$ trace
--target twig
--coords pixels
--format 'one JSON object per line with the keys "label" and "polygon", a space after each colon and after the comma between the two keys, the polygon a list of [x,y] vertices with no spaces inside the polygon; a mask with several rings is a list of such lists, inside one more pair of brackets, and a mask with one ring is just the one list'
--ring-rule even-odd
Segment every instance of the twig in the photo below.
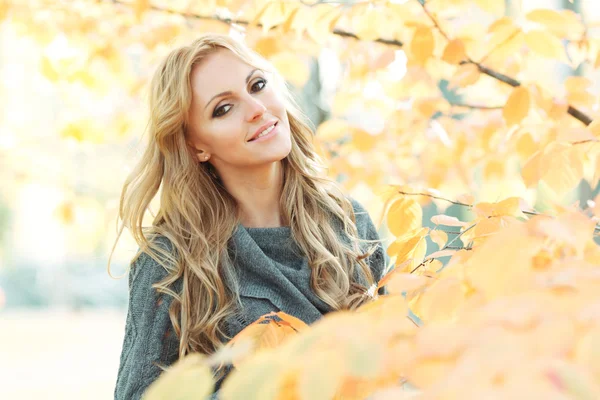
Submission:
{"label": "twig", "polygon": [[495,110],[502,109],[505,107],[503,106],[494,106],[476,105],[460,103],[449,102],[450,105],[454,107],[460,107],[472,109],[487,110]]}
{"label": "twig", "polygon": [[448,41],[450,41],[450,38],[440,26],[438,22],[435,18],[429,11],[426,7],[426,5],[425,1],[421,2],[422,1],[419,1],[424,11],[434,24],[435,26],[442,35]]}
{"label": "twig", "polygon": [[[473,224],[470,226],[455,237],[449,242],[441,249],[439,250],[441,251],[449,249],[453,249],[460,250],[460,249],[471,250],[471,248],[469,247],[460,247],[450,246],[464,234],[475,227],[478,224]],[[432,262],[434,258],[430,258],[423,261],[410,272],[411,274],[413,273],[428,262]]]}

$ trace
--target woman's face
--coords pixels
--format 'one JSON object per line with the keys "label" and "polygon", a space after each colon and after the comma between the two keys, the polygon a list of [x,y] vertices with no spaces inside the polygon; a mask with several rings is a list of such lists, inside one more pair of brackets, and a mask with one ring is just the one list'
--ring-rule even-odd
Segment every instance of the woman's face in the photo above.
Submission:
{"label": "woman's face", "polygon": [[[291,142],[289,122],[282,98],[266,73],[243,62],[228,50],[222,49],[210,55],[194,68],[191,75],[192,97],[188,142],[199,151],[198,159],[202,162],[209,160],[220,174],[239,171],[279,161],[286,157],[291,149]],[[263,137],[256,137],[263,132]]]}

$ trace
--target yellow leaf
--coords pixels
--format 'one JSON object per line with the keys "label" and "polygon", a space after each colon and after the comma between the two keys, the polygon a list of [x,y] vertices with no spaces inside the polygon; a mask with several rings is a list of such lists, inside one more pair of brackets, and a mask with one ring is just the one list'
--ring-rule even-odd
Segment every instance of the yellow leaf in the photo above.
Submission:
{"label": "yellow leaf", "polygon": [[503,16],[505,13],[505,0],[473,0],[482,10],[486,11],[495,15]]}
{"label": "yellow leaf", "polygon": [[544,30],[532,30],[525,33],[525,42],[529,48],[539,55],[547,58],[556,59],[560,61],[566,61],[566,56],[564,47],[560,40],[555,36]]}
{"label": "yellow leaf", "polygon": [[511,197],[496,203],[481,202],[474,205],[473,209],[479,218],[483,218],[507,216],[522,217],[523,215],[520,206],[521,199],[517,197]]}
{"label": "yellow leaf", "polygon": [[431,28],[424,26],[420,26],[415,30],[410,46],[410,52],[413,57],[418,64],[424,65],[427,61],[433,54],[435,46],[435,40]]}
{"label": "yellow leaf", "polygon": [[541,164],[543,155],[543,151],[537,151],[526,161],[521,170],[521,174],[524,182],[527,187],[532,187],[537,185],[542,176]]}
{"label": "yellow leaf", "polygon": [[312,15],[311,13],[312,18],[310,22],[307,26],[307,31],[311,38],[319,44],[323,43],[329,37],[330,33],[334,28],[336,23],[341,16],[341,7],[336,5],[324,4],[318,4],[313,10]]}
{"label": "yellow leaf", "polygon": [[[281,37],[273,32],[269,34],[261,36],[254,44],[253,49],[260,54],[266,58],[270,58],[277,54],[286,50],[286,45],[281,39]],[[281,71],[282,73],[285,71]]]}
{"label": "yellow leaf", "polygon": [[[482,292],[489,300],[501,296],[510,296],[523,290],[531,285],[532,273],[532,264],[534,256],[539,252],[546,240],[542,237],[530,235],[524,224],[519,224],[500,231],[496,234],[489,237],[466,261],[465,272],[467,280],[473,288]],[[503,249],[499,257],[498,249]]]}
{"label": "yellow leaf", "polygon": [[[366,11],[359,12],[359,14],[354,17],[354,33],[362,40],[374,40],[380,37],[380,34],[379,30],[383,24],[384,20],[381,9],[376,9],[369,6]],[[363,3],[359,3],[361,6]]]}
{"label": "yellow leaf", "polygon": [[377,136],[371,134],[361,129],[354,129],[352,133],[352,143],[355,148],[363,152],[371,151],[377,142]]}
{"label": "yellow leaf", "polygon": [[299,10],[302,8],[300,4],[290,3],[281,3],[284,8],[285,21],[281,25],[281,29],[283,33],[287,33],[293,30],[293,26],[294,20],[299,14]]}
{"label": "yellow leaf", "polygon": [[[356,311],[360,313],[367,313],[377,317],[377,318],[406,316],[408,311],[408,306],[405,298],[401,295],[395,295],[391,295],[381,296],[374,300],[367,303],[359,307]],[[402,274],[404,275],[416,276],[411,274]]]}
{"label": "yellow leaf", "polygon": [[576,146],[572,146],[567,144],[551,143],[545,150],[540,167],[543,174],[542,179],[557,195],[563,196],[568,192],[574,189],[580,182],[583,177],[584,168],[582,156],[580,149]]}
{"label": "yellow leaf", "polygon": [[418,297],[410,305],[411,310],[426,323],[445,321],[451,321],[455,319],[459,308],[464,302],[464,294],[461,282],[455,278],[447,278],[438,280],[430,286]]}
{"label": "yellow leaf", "polygon": [[290,52],[283,52],[275,55],[270,58],[271,63],[279,70],[286,80],[290,81],[294,85],[298,87],[303,87],[308,80],[310,73],[309,69],[305,61],[297,54]]}
{"label": "yellow leaf", "polygon": [[442,60],[447,62],[451,64],[457,64],[462,61],[467,59],[467,57],[464,44],[462,40],[458,39],[454,39],[447,44],[445,49],[443,53]]}
{"label": "yellow leaf", "polygon": [[68,225],[72,224],[75,220],[75,216],[74,205],[72,202],[65,202],[56,207],[53,215],[58,218],[59,221],[64,225]]}
{"label": "yellow leaf", "polygon": [[535,9],[527,14],[526,17],[529,20],[541,24],[552,33],[560,38],[564,38],[566,36],[565,31],[565,26],[567,19],[559,12],[555,10],[549,9]]}
{"label": "yellow leaf", "polygon": [[190,400],[203,399],[210,395],[213,391],[214,384],[211,370],[205,360],[204,356],[197,353],[193,353],[179,360],[170,368],[159,376],[148,388],[144,395],[144,400],[158,400],[171,399]]}
{"label": "yellow leaf", "polygon": [[538,150],[538,144],[534,140],[530,133],[526,132],[519,137],[516,144],[516,150],[521,159],[526,160],[534,153]]}
{"label": "yellow leaf", "polygon": [[420,289],[429,283],[430,279],[423,276],[416,275],[408,273],[400,273],[394,275],[386,285],[387,289],[390,294],[401,294],[404,292],[410,292],[415,291]]}
{"label": "yellow leaf", "polygon": [[479,80],[480,76],[480,71],[477,65],[469,63],[458,66],[454,74],[449,81],[449,88],[451,89],[459,87],[466,87],[475,83]]}
{"label": "yellow leaf", "polygon": [[352,127],[346,121],[339,119],[329,119],[319,125],[317,129],[316,136],[320,139],[324,141],[332,141],[341,139],[348,135],[352,132]]}
{"label": "yellow leaf", "polygon": [[135,0],[134,5],[134,12],[137,20],[140,22],[145,11],[149,9],[150,5],[150,0]]}
{"label": "yellow leaf", "polygon": [[529,91],[526,87],[520,86],[513,89],[503,109],[503,116],[508,126],[518,124],[529,114],[531,100]]}
{"label": "yellow leaf", "polygon": [[495,179],[500,179],[504,178],[505,174],[505,159],[491,158],[486,161],[483,171],[484,178],[488,180]]}
{"label": "yellow leaf", "polygon": [[600,139],[600,120],[595,119],[588,127],[587,127],[590,131],[595,137]]}
{"label": "yellow leaf", "polygon": [[[426,241],[423,237],[428,233],[428,228],[422,228],[413,236],[409,238],[400,237],[388,247],[387,252],[390,257],[396,257],[395,264],[400,272],[400,265],[405,269],[414,268],[415,264],[422,262],[426,252]],[[410,265],[403,263],[410,258],[413,259]]]}
{"label": "yellow leaf", "polygon": [[593,82],[587,78],[578,76],[570,76],[565,79],[564,85],[565,83],[565,89],[569,92],[580,92],[585,91],[592,86]]}
{"label": "yellow leaf", "polygon": [[41,61],[41,71],[44,77],[45,77],[52,82],[56,82],[59,79],[60,75],[52,64],[51,60],[46,56],[42,56]]}
{"label": "yellow leaf", "polygon": [[393,235],[400,237],[411,231],[421,227],[422,225],[423,212],[421,206],[415,199],[406,197],[401,197],[392,203],[387,215],[387,224],[388,228]]}
{"label": "yellow leaf", "polygon": [[566,101],[570,104],[577,107],[593,107],[596,102],[596,97],[590,93],[586,92],[570,92],[566,97]]}
{"label": "yellow leaf", "polygon": [[446,232],[438,229],[435,229],[430,232],[430,237],[433,242],[437,244],[440,249],[445,245],[448,239],[448,236]]}

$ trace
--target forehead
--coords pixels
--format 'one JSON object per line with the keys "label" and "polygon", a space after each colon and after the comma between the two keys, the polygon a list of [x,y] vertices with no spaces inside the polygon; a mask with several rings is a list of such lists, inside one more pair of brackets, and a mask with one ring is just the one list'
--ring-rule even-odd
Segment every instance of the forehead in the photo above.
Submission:
{"label": "forehead", "polygon": [[213,96],[221,92],[229,90],[234,90],[241,85],[245,85],[245,79],[248,74],[254,67],[246,63],[230,51],[225,49],[219,49],[214,53],[209,55],[193,68],[191,75],[191,79],[193,94],[202,102],[206,102]]}

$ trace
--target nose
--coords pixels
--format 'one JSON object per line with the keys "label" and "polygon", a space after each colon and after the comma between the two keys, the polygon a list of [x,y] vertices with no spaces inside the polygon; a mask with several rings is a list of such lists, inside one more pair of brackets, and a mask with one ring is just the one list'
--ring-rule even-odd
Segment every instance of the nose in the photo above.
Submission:
{"label": "nose", "polygon": [[248,95],[247,108],[247,118],[248,122],[251,122],[261,118],[265,112],[266,108],[262,102],[254,97]]}

